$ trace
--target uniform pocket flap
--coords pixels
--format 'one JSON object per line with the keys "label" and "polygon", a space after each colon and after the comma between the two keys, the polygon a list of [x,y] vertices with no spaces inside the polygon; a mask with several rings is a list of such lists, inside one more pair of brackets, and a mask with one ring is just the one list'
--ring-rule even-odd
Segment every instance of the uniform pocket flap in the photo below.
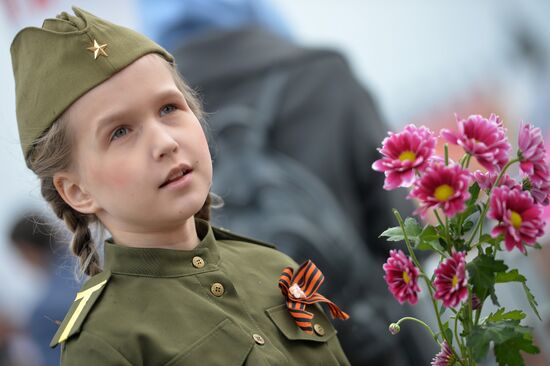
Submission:
{"label": "uniform pocket flap", "polygon": [[336,331],[319,304],[313,304],[308,306],[306,310],[314,314],[312,321],[312,325],[314,329],[313,333],[309,334],[299,328],[294,319],[292,318],[287,309],[286,304],[281,304],[266,310],[267,314],[281,332],[290,340],[304,340],[318,342],[325,342],[327,341],[336,335]]}
{"label": "uniform pocket flap", "polygon": [[252,337],[248,336],[229,319],[226,319],[222,321],[211,330],[181,352],[175,356],[163,366],[192,365],[243,365],[252,349],[254,344]]}

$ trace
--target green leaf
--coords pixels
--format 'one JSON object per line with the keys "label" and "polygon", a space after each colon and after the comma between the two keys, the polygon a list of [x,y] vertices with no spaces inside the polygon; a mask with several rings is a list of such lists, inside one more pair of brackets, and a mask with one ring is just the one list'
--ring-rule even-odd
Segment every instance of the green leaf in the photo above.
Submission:
{"label": "green leaf", "polygon": [[471,230],[474,225],[474,222],[469,220],[465,221],[462,228],[462,233],[465,233]]}
{"label": "green leaf", "polygon": [[401,227],[397,226],[398,227],[394,227],[386,229],[385,231],[381,233],[379,237],[383,237],[383,236],[387,237],[386,241],[400,241],[404,240],[403,231],[402,233]]}
{"label": "green leaf", "polygon": [[522,285],[528,301],[533,311],[541,322],[542,320],[539,313],[537,308],[538,304],[534,296],[526,284],[527,283],[522,283]]}
{"label": "green leaf", "polygon": [[494,291],[490,293],[490,297],[492,301],[495,306],[500,306],[500,303],[498,301],[498,297],[497,299],[496,292]]}
{"label": "green leaf", "polygon": [[449,321],[445,321],[447,322],[442,323],[441,331],[436,333],[434,338],[438,343],[439,341],[440,336],[442,341],[446,339],[447,339],[449,344],[452,345],[453,341],[453,333],[449,326]]}
{"label": "green leaf", "polygon": [[427,225],[422,231],[420,235],[420,239],[424,241],[427,241],[438,240],[439,236],[439,235],[435,227],[431,225]]}
{"label": "green leaf", "polygon": [[493,302],[497,299],[494,293],[494,287],[496,274],[507,271],[507,267],[502,260],[497,260],[491,256],[484,255],[480,255],[471,262],[466,265],[470,276],[470,283],[472,283],[474,292],[482,302],[487,296],[491,295]]}
{"label": "green leaf", "polygon": [[524,283],[526,282],[526,278],[522,275],[521,275],[517,269],[514,269],[504,273],[497,273],[495,280],[496,283],[516,282],[520,282]]}
{"label": "green leaf", "polygon": [[[470,197],[466,203],[466,209],[460,216],[465,219],[465,221],[473,214],[477,211],[481,211],[475,203],[476,202],[480,191],[479,186],[476,181],[469,189],[470,195]],[[463,230],[462,233],[466,232],[468,230]]]}
{"label": "green leaf", "polygon": [[[413,243],[418,243],[420,234],[422,230],[422,228],[419,223],[415,219],[411,217],[407,217],[404,222],[404,229],[408,239]],[[379,237],[387,237],[386,241],[404,241],[404,236],[403,231],[400,226],[389,228],[382,233],[381,233]]]}
{"label": "green leaf", "polygon": [[492,322],[496,322],[504,320],[520,320],[524,319],[527,315],[520,310],[514,310],[506,313],[504,308],[500,308],[497,312],[493,313],[492,313],[488,316],[487,321]]}
{"label": "green leaf", "polygon": [[[498,362],[500,366],[511,365],[518,365],[518,363],[506,363],[508,362],[517,361],[517,357],[521,357],[518,351],[523,350],[532,353],[538,352],[538,348],[533,345],[530,329],[519,324],[519,320],[506,319],[496,322],[488,322],[485,324],[475,326],[467,337],[467,345],[472,351],[472,355],[477,362],[483,361],[488,351],[490,343],[494,344]],[[497,356],[497,348],[499,354]]]}
{"label": "green leaf", "polygon": [[419,240],[415,248],[416,249],[425,251],[426,250],[434,250],[444,255],[444,249],[439,242],[439,234],[434,226],[428,224],[422,231],[419,236]]}
{"label": "green leaf", "polygon": [[445,334],[446,338],[451,342],[452,345],[453,338],[453,334],[450,328],[446,328],[445,330]]}
{"label": "green leaf", "polygon": [[526,277],[519,273],[518,269],[514,269],[504,273],[497,273],[495,279],[495,283],[519,282],[522,284],[525,294],[531,308],[540,321],[542,321],[539,313],[537,308],[538,304],[534,296],[530,290],[526,283],[527,281]]}
{"label": "green leaf", "polygon": [[493,247],[497,247],[502,238],[496,237],[498,238],[494,238],[490,235],[486,233],[482,234],[478,241],[475,241],[471,244],[474,246],[485,243],[490,244],[490,246],[485,248],[486,253],[488,250],[490,254],[493,250],[492,246]]}
{"label": "green leaf", "polygon": [[411,217],[407,217],[404,222],[405,230],[406,233],[409,239],[415,238],[419,238],[418,237],[422,231],[422,227],[421,226],[417,221],[417,220]]}
{"label": "green leaf", "polygon": [[475,182],[470,186],[469,191],[470,195],[471,195],[470,199],[466,202],[466,205],[469,207],[473,205],[479,196],[480,190],[479,184],[476,182]]}
{"label": "green leaf", "polygon": [[516,337],[500,344],[494,346],[494,353],[499,366],[520,366],[524,364],[520,351],[522,351],[531,354],[536,354],[541,351],[533,344],[533,339],[531,333],[526,332],[521,336]]}
{"label": "green leaf", "polygon": [[515,337],[514,328],[514,324],[508,324],[505,322],[517,322],[508,320],[507,321],[494,324],[490,323],[486,325],[479,326],[475,326],[467,337],[467,345],[472,351],[473,358],[478,362],[485,358],[491,342],[495,344],[501,344]]}
{"label": "green leaf", "polygon": [[484,243],[488,243],[493,245],[498,241],[497,238],[494,238],[490,235],[486,233],[482,235],[479,241],[479,242]]}
{"label": "green leaf", "polygon": [[442,315],[446,312],[447,308],[447,307],[442,304],[440,307],[439,311],[440,315]]}

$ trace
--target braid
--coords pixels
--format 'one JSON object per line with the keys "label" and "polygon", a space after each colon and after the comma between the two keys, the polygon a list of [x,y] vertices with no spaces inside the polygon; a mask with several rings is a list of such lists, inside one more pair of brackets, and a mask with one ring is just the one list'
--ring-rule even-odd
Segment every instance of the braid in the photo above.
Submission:
{"label": "braid", "polygon": [[80,272],[90,276],[94,275],[101,272],[101,268],[99,262],[99,255],[96,249],[89,226],[96,219],[87,215],[78,212],[68,205],[61,197],[53,185],[53,179],[43,179],[41,185],[41,192],[43,196],[50,205],[56,216],[64,221],[66,225],[73,234],[73,237],[70,244],[70,248],[72,252],[79,260]]}
{"label": "braid", "polygon": [[63,214],[63,218],[65,222],[74,235],[70,245],[70,248],[74,255],[79,258],[80,266],[81,270],[88,276],[92,276],[101,272],[101,268],[99,262],[99,256],[92,238],[91,232],[89,228],[89,222],[90,220],[87,215],[84,215],[71,208],[65,210]]}

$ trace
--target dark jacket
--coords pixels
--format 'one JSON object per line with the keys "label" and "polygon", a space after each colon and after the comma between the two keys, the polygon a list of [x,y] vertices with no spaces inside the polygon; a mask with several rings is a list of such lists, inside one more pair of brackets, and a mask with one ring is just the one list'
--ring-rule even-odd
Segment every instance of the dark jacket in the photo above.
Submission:
{"label": "dark jacket", "polygon": [[[361,235],[366,250],[341,263],[342,268],[359,265],[363,282],[354,284],[356,292],[348,294],[349,302],[337,304],[352,315],[350,320],[336,323],[342,345],[352,364],[400,365],[414,365],[427,364],[432,349],[422,343],[429,343],[432,339],[423,337],[422,330],[407,334],[407,329],[395,338],[386,331],[389,323],[411,313],[393,299],[386,288],[381,267],[388,255],[390,244],[377,236],[389,226],[397,225],[390,208],[398,207],[404,217],[413,211],[404,198],[404,192],[387,192],[382,190],[384,176],[371,170],[371,163],[380,156],[376,150],[389,128],[382,120],[371,96],[357,80],[344,58],[335,51],[301,47],[257,27],[228,31],[214,31],[192,39],[173,52],[181,73],[202,98],[206,113],[214,113],[230,99],[233,93],[246,94],[249,87],[250,99],[254,98],[255,81],[274,71],[283,69],[290,74],[270,136],[271,146],[301,163],[322,180],[330,189],[348,215],[346,219],[351,222]],[[324,272],[328,279],[345,274],[345,269],[338,274]]]}

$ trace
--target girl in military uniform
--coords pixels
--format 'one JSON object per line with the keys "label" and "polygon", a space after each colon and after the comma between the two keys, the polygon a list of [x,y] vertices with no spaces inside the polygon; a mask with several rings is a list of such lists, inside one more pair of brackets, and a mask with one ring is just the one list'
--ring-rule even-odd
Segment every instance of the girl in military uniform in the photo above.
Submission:
{"label": "girl in military uniform", "polygon": [[[154,42],[131,30],[108,22],[78,8],[73,8],[75,16],[64,13],[44,21],[42,28],[26,28],[17,34],[11,47],[16,89],[17,117],[21,142],[27,165],[40,178],[42,194],[58,217],[62,218],[74,235],[70,245],[84,273],[90,277],[79,292],[50,345],[62,345],[62,365],[308,365],[333,365],[348,364],[332,326],[319,303],[327,303],[333,317],[348,318],[346,314],[316,291],[323,280],[322,274],[310,261],[299,267],[288,257],[267,244],[212,227],[209,222],[211,196],[212,166],[206,138],[200,122],[201,108],[194,94],[176,74],[173,57]],[[104,265],[89,230],[92,223],[112,234],[104,244]]]}

